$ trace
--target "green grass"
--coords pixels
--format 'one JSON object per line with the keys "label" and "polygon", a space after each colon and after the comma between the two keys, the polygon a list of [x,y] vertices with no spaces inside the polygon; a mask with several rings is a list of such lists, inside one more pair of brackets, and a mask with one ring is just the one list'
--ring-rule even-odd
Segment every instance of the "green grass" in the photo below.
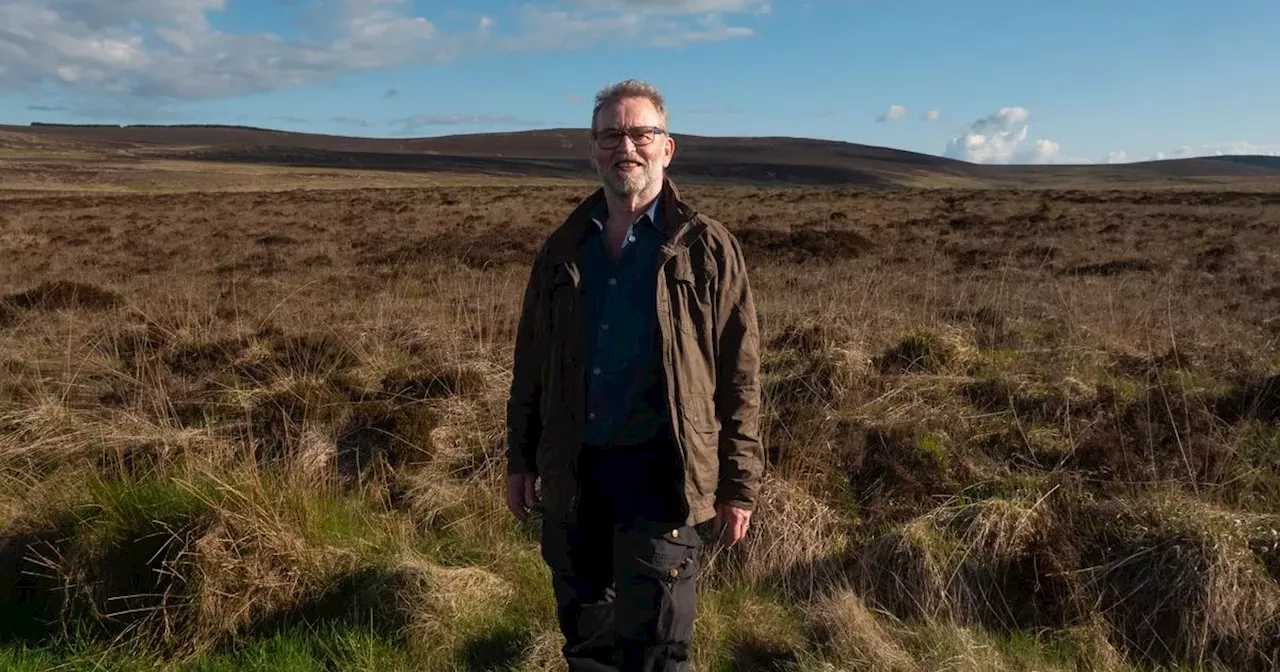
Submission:
{"label": "green grass", "polygon": [[181,667],[186,672],[275,672],[324,672],[333,669],[375,672],[391,670],[411,669],[414,663],[406,651],[391,639],[355,625],[330,625],[317,628],[299,626],[248,642],[234,650],[214,654],[203,660]]}

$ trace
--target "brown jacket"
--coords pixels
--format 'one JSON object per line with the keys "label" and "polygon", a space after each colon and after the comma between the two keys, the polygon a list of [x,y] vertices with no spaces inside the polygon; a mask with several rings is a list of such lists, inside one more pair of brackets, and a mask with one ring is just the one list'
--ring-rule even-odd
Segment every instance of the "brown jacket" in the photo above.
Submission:
{"label": "brown jacket", "polygon": [[[759,433],[760,391],[758,320],[739,242],[722,224],[701,214],[680,200],[675,186],[668,180],[663,189],[663,245],[660,252],[657,303],[660,348],[674,438],[684,460],[687,524],[696,525],[715,516],[714,505],[720,503],[752,510],[757,500],[765,459]],[[541,247],[531,269],[516,337],[513,376],[507,410],[508,440],[508,473],[534,472],[542,479],[542,502],[548,516],[576,517],[578,487],[576,466],[585,428],[583,289],[577,260],[579,247],[592,224],[589,213],[604,196],[600,188],[579,205]]]}

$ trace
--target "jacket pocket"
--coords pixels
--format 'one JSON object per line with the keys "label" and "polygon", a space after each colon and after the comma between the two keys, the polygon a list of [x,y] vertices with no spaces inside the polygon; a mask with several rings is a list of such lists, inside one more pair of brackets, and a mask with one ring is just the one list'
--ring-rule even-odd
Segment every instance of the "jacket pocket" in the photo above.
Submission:
{"label": "jacket pocket", "polygon": [[719,464],[719,441],[720,423],[715,411],[714,396],[709,394],[692,395],[686,399],[684,415],[686,430],[687,475],[700,495],[706,496],[715,492],[718,478]]}
{"label": "jacket pocket", "polygon": [[710,291],[706,279],[699,279],[691,267],[687,258],[679,257],[674,266],[670,288],[670,303],[673,322],[681,333],[701,338],[710,332],[713,318],[711,307]]}

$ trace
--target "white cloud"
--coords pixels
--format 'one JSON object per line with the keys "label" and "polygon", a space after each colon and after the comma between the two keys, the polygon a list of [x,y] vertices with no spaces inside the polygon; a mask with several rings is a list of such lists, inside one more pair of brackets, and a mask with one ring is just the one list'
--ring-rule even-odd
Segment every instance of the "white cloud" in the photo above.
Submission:
{"label": "white cloud", "polygon": [[1246,141],[1228,141],[1226,142],[1212,143],[1195,146],[1184,145],[1171,153],[1171,158],[1180,158],[1251,155],[1274,156],[1280,156],[1280,145],[1275,144],[1267,145],[1260,145]]}
{"label": "white cloud", "polygon": [[1170,151],[1158,151],[1144,160],[1152,161],[1222,156],[1242,156],[1246,155],[1265,156],[1280,156],[1280,144],[1258,144],[1246,141],[1228,141],[1216,143],[1208,143],[1194,146],[1184,145]]}
{"label": "white cloud", "polygon": [[928,110],[922,116],[922,120],[930,122],[935,122],[939,120],[941,115],[939,110]]}
{"label": "white cloud", "polygon": [[1112,164],[1123,163],[1127,162],[1127,152],[1123,150],[1116,150],[1108,153],[1107,157],[1101,163]]}
{"label": "white cloud", "polygon": [[1028,144],[1030,112],[1025,107],[1016,106],[1002,108],[996,112],[972,123],[964,135],[952,139],[944,152],[944,156],[976,163],[1004,164],[1013,163],[1053,163],[1059,161],[1060,146],[1057,142],[1042,138]]}
{"label": "white cloud", "polygon": [[346,71],[385,67],[433,58],[436,29],[430,21],[414,14],[404,0],[335,0],[335,9],[318,36],[288,40],[271,33],[227,33],[211,27],[206,13],[225,9],[225,0],[9,0],[0,7],[0,53],[9,54],[10,66],[0,78],[0,87],[38,89],[41,82],[54,82],[70,93],[82,95],[196,100],[236,95],[309,83]]}
{"label": "white cloud", "polygon": [[0,0],[0,90],[83,99],[74,109],[131,108],[142,99],[153,109],[169,101],[190,101],[230,97],[315,83],[351,72],[391,68],[446,59],[471,50],[572,49],[596,43],[666,46],[749,37],[755,32],[733,18],[770,12],[768,0],[541,0],[520,6],[511,23],[477,15],[474,31],[446,33],[407,0],[300,0],[308,11],[299,36],[267,32],[235,32],[214,27],[209,15],[226,10],[229,2],[249,6],[252,0]]}
{"label": "white cloud", "polygon": [[889,106],[877,119],[878,122],[897,121],[905,118],[908,114],[907,108],[901,105],[894,104]]}
{"label": "white cloud", "polygon": [[[1060,148],[1059,144],[1054,141],[1046,139],[1037,139],[1029,153],[1021,156],[1021,162],[1038,164],[1051,163],[1055,161],[1059,154]],[[1019,158],[1016,154],[1014,158]]]}

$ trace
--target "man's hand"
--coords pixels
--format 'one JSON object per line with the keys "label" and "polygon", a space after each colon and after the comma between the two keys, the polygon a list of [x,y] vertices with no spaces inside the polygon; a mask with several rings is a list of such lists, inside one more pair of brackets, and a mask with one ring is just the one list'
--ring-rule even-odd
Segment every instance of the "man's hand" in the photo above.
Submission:
{"label": "man's hand", "polygon": [[731,547],[738,543],[746,536],[752,512],[725,504],[715,504],[716,516],[715,520],[717,528],[721,530],[721,537],[727,547]]}
{"label": "man's hand", "polygon": [[530,512],[535,504],[535,486],[537,479],[536,474],[528,472],[508,474],[507,480],[506,503],[510,511],[522,522],[526,521]]}

